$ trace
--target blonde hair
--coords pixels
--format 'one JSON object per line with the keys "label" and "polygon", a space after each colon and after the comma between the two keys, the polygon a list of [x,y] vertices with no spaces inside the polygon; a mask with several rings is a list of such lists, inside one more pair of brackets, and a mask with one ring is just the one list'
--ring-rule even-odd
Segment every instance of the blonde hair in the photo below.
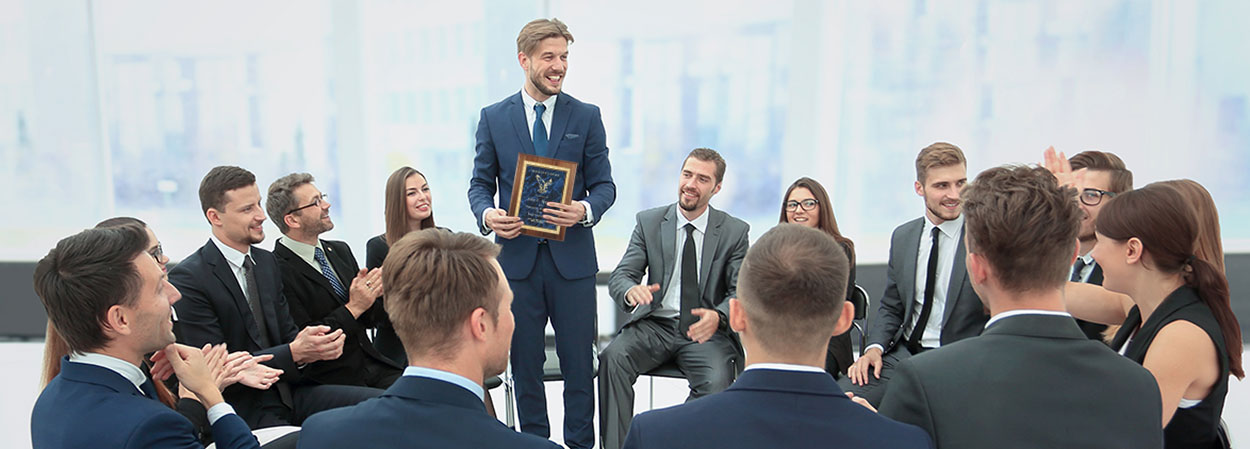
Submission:
{"label": "blonde hair", "polygon": [[532,52],[536,49],[540,42],[546,39],[556,37],[563,37],[570,43],[574,42],[573,36],[569,31],[567,26],[561,21],[555,18],[550,19],[537,19],[530,22],[525,25],[520,32],[517,38],[517,49],[518,53],[523,53],[528,56],[532,56]]}

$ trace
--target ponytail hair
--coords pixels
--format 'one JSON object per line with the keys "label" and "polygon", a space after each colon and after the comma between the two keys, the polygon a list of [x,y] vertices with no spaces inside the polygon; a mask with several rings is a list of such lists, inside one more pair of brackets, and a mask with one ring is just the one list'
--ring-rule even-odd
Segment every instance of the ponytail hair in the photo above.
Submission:
{"label": "ponytail hair", "polygon": [[1119,195],[1103,207],[1096,222],[1097,233],[1120,242],[1135,237],[1140,240],[1154,267],[1167,274],[1181,274],[1186,284],[1195,289],[1203,302],[1210,309],[1220,328],[1228,352],[1230,372],[1240,378],[1244,378],[1242,363],[1242,344],[1240,326],[1231,308],[1229,287],[1225,274],[1209,261],[1194,256],[1199,226],[1190,206],[1176,189],[1161,184],[1154,184]]}

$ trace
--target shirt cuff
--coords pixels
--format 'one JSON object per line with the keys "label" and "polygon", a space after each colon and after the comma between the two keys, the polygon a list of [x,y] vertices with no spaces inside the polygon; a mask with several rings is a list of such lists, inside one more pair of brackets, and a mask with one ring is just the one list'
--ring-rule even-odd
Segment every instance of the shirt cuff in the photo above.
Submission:
{"label": "shirt cuff", "polygon": [[583,200],[579,201],[584,205],[585,211],[585,216],[579,223],[585,227],[590,227],[595,224],[593,211],[591,206],[589,202]]}
{"label": "shirt cuff", "polygon": [[884,355],[884,347],[880,344],[871,344],[864,349],[864,353],[865,353],[870,349],[874,347],[878,348]]}
{"label": "shirt cuff", "polygon": [[210,425],[215,424],[218,420],[227,415],[236,414],[235,410],[233,409],[231,405],[223,401],[213,406],[207,410],[207,417]]}
{"label": "shirt cuff", "polygon": [[490,212],[494,210],[499,210],[498,208],[488,207],[483,211],[481,216],[481,220],[479,224],[480,228],[481,235],[488,235],[493,231],[488,227],[486,226],[485,219],[486,215]]}

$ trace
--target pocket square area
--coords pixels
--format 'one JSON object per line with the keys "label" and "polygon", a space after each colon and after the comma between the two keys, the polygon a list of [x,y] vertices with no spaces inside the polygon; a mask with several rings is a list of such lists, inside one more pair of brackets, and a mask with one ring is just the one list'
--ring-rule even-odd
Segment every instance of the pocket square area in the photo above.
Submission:
{"label": "pocket square area", "polygon": [[580,135],[578,134],[565,134],[564,137],[564,139],[576,139],[580,137]]}

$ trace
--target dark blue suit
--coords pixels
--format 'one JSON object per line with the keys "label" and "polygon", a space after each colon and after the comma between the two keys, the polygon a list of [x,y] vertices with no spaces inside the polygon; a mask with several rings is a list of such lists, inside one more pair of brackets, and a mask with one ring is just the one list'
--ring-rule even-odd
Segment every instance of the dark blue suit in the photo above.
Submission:
{"label": "dark blue suit", "polygon": [[[36,449],[81,448],[93,447],[108,448],[202,448],[193,424],[176,411],[153,398],[146,397],[128,380],[114,371],[95,365],[70,362],[65,357],[61,365],[61,373],[52,380],[39,396],[32,413],[31,422],[32,447]],[[256,448],[260,446],[244,421],[238,415],[230,414],[219,419],[211,428],[218,448]]]}
{"label": "dark blue suit", "polygon": [[[545,353],[544,333],[548,316],[556,332],[556,347],[565,383],[564,392],[565,411],[564,436],[570,447],[590,447],[594,445],[593,418],[593,378],[592,351],[596,307],[594,277],[598,270],[593,235],[588,227],[578,224],[567,228],[564,241],[546,241],[523,235],[510,239],[496,239],[503,247],[498,259],[515,295],[513,310],[516,320],[511,355],[521,427],[524,432],[546,437],[550,435],[542,376]],[[475,164],[468,195],[472,210],[481,226],[483,213],[490,207],[508,210],[519,153],[535,154],[522,96],[518,93],[482,109],[477,131]],[[556,100],[550,125],[549,157],[575,162],[578,166],[573,187],[572,200],[589,202],[594,222],[600,220],[615,201],[615,186],[612,180],[605,134],[598,107],[581,102],[562,92]]]}
{"label": "dark blue suit", "polygon": [[931,448],[932,444],[928,436],[918,427],[893,421],[878,415],[848,399],[829,374],[763,369],[751,369],[744,372],[727,390],[677,406],[644,413],[634,418],[624,444],[624,448],[685,448],[702,447],[722,449],[771,447],[786,448]]}
{"label": "dark blue suit", "polygon": [[305,421],[299,443],[301,449],[365,447],[424,448],[552,448],[559,447],[550,441],[530,435],[518,433],[486,414],[482,400],[464,388],[441,380],[412,376],[402,376],[381,396],[356,405],[317,413]]}

